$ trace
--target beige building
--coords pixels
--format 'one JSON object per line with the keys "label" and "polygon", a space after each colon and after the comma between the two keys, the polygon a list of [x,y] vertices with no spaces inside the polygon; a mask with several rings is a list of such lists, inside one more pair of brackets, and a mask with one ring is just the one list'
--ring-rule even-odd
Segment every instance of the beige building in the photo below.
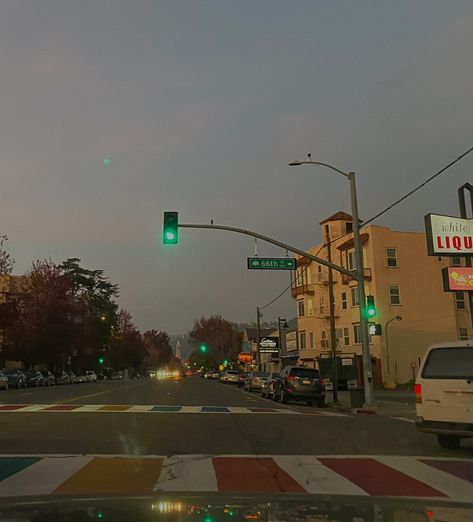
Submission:
{"label": "beige building", "polygon": [[[361,230],[364,260],[366,295],[374,296],[377,313],[372,322],[381,325],[383,334],[370,336],[375,385],[405,383],[412,379],[428,346],[432,343],[471,338],[473,334],[467,297],[463,292],[444,292],[441,273],[442,267],[464,263],[458,258],[428,257],[425,233],[395,231],[385,227],[370,225]],[[321,365],[320,360],[331,356],[330,330],[328,268],[303,258],[298,260],[298,268],[292,282],[292,295],[297,303],[299,363],[307,365]],[[333,271],[333,282],[337,355],[344,360],[343,364],[353,364],[362,376],[362,371],[357,282],[350,277]],[[320,223],[323,237],[330,237],[332,262],[352,270],[356,269],[351,216],[343,212],[338,212]],[[323,242],[311,248],[310,253],[327,260],[327,247]]]}

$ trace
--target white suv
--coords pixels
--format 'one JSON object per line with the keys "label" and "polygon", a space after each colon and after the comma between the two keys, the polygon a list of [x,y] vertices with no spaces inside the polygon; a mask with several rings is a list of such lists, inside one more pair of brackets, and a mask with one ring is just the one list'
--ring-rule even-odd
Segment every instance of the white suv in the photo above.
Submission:
{"label": "white suv", "polygon": [[87,382],[93,382],[97,381],[97,376],[95,372],[93,371],[86,371],[85,373]]}

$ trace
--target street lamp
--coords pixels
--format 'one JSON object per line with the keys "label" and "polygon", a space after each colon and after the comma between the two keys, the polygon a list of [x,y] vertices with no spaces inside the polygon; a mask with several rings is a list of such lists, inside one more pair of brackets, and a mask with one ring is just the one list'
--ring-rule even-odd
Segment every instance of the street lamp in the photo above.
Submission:
{"label": "street lamp", "polygon": [[374,406],[372,367],[369,342],[368,319],[365,313],[366,302],[365,289],[365,282],[363,258],[362,248],[360,236],[360,223],[358,213],[358,205],[357,201],[355,173],[351,171],[345,172],[327,163],[312,160],[309,153],[309,160],[305,161],[291,161],[288,166],[300,166],[305,165],[325,167],[342,175],[349,180],[352,212],[356,264],[355,278],[358,284],[358,289],[360,320],[360,329],[363,359],[363,379],[365,391],[365,401],[368,406]]}
{"label": "street lamp", "polygon": [[[282,366],[283,362],[282,360],[283,352],[282,331],[282,329],[288,329],[289,327],[285,318],[278,317],[278,326],[279,340],[280,348],[279,346],[280,356],[280,362],[281,368],[282,370]],[[285,348],[285,342],[284,344],[284,348]],[[285,350],[284,349],[284,354],[285,354]],[[282,327],[281,323],[283,323]]]}
{"label": "street lamp", "polygon": [[385,326],[386,348],[386,357],[387,369],[386,386],[389,390],[389,388],[394,388],[393,382],[391,377],[390,364],[389,348],[388,341],[388,327],[391,322],[396,321],[402,321],[402,317],[398,315],[392,318],[388,321],[387,321]]}

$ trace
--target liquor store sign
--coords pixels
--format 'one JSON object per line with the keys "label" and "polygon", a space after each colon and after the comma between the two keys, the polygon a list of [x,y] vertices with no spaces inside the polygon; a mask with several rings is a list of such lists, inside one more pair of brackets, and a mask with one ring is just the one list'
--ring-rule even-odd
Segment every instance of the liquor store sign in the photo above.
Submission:
{"label": "liquor store sign", "polygon": [[458,256],[473,255],[473,219],[465,219],[456,217],[433,214],[426,214],[425,219],[426,233],[428,253],[431,256]]}

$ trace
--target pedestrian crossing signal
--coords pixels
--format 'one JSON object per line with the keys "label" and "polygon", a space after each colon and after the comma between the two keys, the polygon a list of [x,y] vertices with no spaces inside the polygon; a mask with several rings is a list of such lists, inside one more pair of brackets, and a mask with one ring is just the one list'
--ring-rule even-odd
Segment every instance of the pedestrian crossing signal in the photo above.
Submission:
{"label": "pedestrian crossing signal", "polygon": [[163,244],[178,244],[178,212],[173,211],[169,212],[164,212],[163,233]]}

